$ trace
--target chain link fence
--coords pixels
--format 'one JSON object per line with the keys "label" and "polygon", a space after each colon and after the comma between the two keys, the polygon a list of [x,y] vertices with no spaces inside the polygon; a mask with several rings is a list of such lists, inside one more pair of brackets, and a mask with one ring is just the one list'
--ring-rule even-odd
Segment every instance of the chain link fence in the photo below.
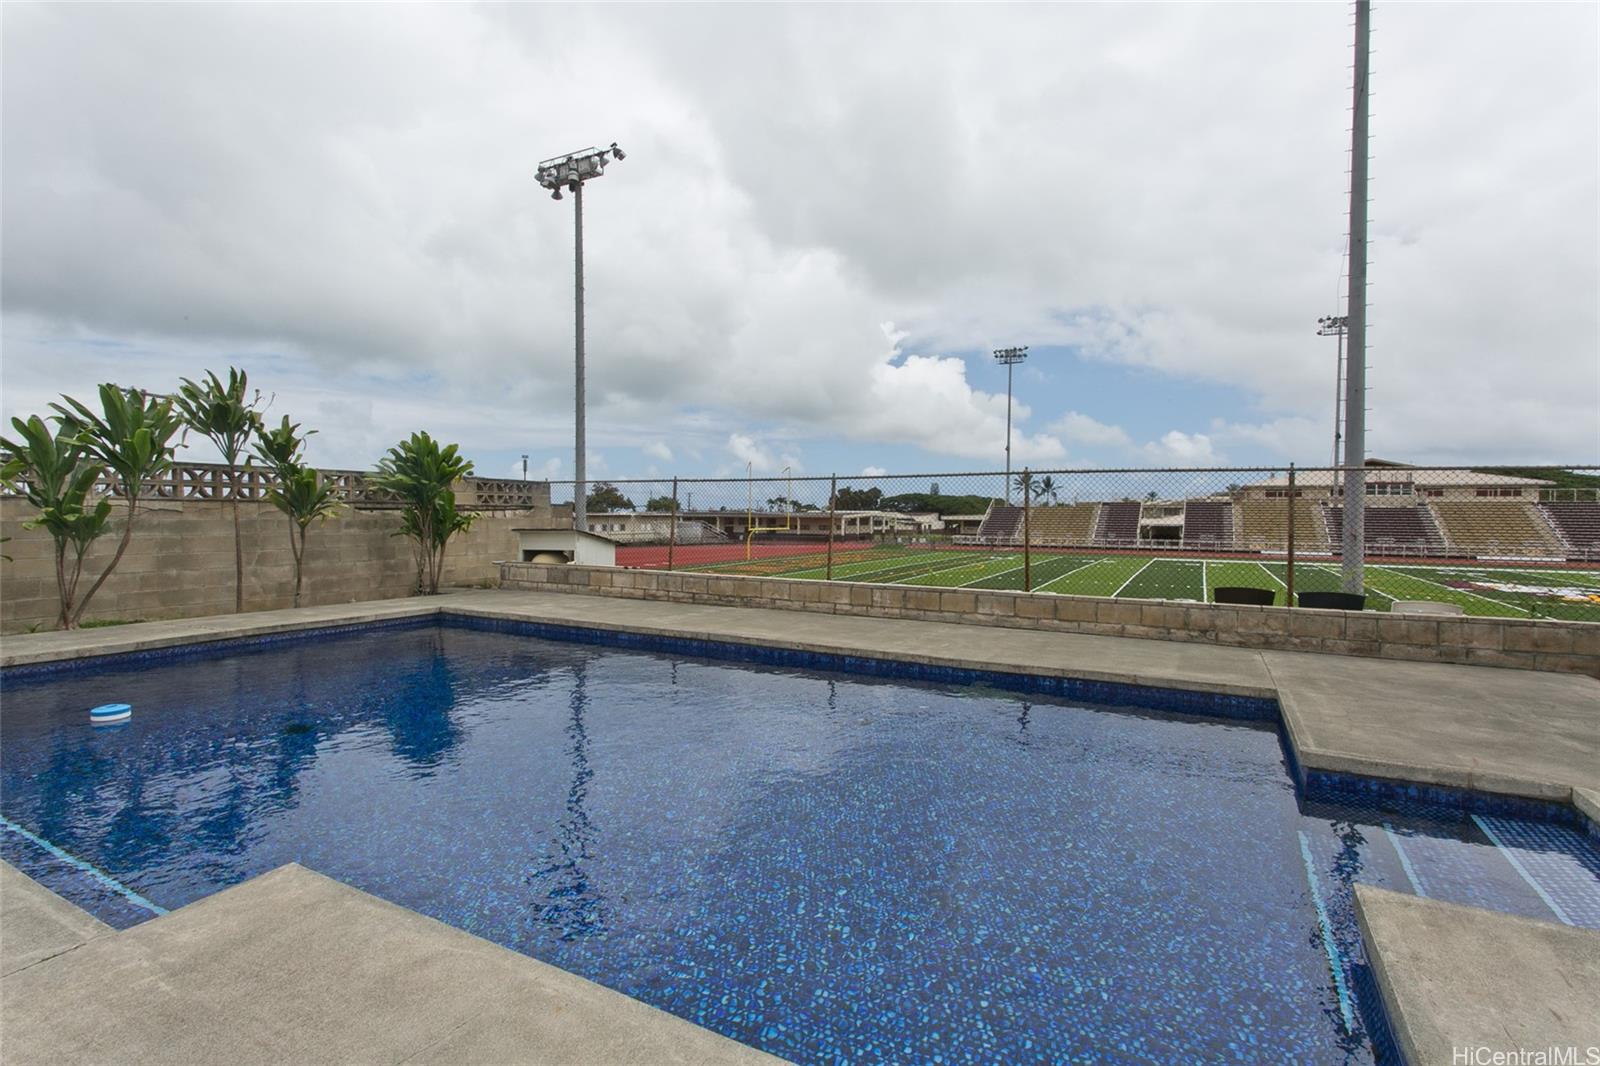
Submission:
{"label": "chain link fence", "polygon": [[[1334,606],[1357,605],[1328,595],[1348,587],[1344,552],[1346,512],[1361,525],[1361,588],[1366,609],[1600,621],[1600,467],[1373,467],[1359,468],[1145,468],[858,476],[799,476],[591,481],[587,499],[589,530],[616,542],[619,566],[950,588],[1017,590],[1076,595]],[[570,516],[573,483],[552,482],[551,503]],[[1343,501],[1357,491],[1364,505],[1350,510]]]}

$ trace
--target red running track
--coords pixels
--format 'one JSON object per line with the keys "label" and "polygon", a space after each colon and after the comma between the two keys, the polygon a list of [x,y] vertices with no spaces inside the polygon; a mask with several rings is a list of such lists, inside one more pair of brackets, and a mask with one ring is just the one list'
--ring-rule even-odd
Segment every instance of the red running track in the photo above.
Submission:
{"label": "red running track", "polygon": [[[673,566],[694,566],[741,561],[747,557],[744,543],[715,544],[677,545],[673,550]],[[665,545],[625,545],[617,547],[616,558],[617,566],[652,569],[666,569],[669,548]],[[756,543],[751,545],[749,559],[801,556],[811,554],[825,557],[827,549],[826,541],[816,543],[798,542]],[[834,543],[834,552],[857,551],[875,547],[871,542],[839,542]]]}

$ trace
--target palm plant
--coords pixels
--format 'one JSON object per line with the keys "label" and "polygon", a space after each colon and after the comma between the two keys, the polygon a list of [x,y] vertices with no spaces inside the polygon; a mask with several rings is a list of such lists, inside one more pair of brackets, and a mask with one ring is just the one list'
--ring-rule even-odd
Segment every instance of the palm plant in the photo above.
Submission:
{"label": "palm plant", "polygon": [[1044,475],[1035,485],[1033,489],[1033,498],[1036,503],[1058,503],[1060,489],[1051,475]]}
{"label": "palm plant", "polygon": [[59,437],[69,437],[87,462],[105,468],[112,481],[114,494],[123,498],[127,507],[125,525],[113,558],[63,621],[63,628],[75,628],[93,596],[119,564],[130,542],[140,502],[148,483],[171,468],[175,447],[173,440],[181,426],[170,399],[150,396],[141,391],[107,383],[99,387],[100,415],[76,399],[63,396],[64,404],[52,404],[60,427]]}
{"label": "palm plant", "polygon": [[1013,476],[1013,486],[1025,502],[1031,499],[1035,482],[1032,474],[1028,471],[1024,471]]}
{"label": "palm plant", "polygon": [[295,573],[292,606],[300,607],[307,531],[313,521],[323,521],[337,514],[341,507],[334,487],[324,482],[318,472],[302,463],[302,452],[305,440],[298,432],[300,427],[285,416],[278,427],[259,426],[252,456],[273,471],[275,483],[267,499],[289,519],[290,544]]}
{"label": "palm plant", "polygon": [[0,438],[0,478],[7,488],[24,496],[39,514],[24,524],[27,529],[43,528],[54,541],[55,571],[60,608],[57,625],[64,629],[74,625],[76,592],[83,570],[84,558],[93,542],[108,531],[112,503],[102,495],[90,506],[90,497],[105,468],[88,460],[74,438],[68,433],[53,434],[43,420],[34,415],[25,422],[15,418],[11,421],[19,440]]}
{"label": "palm plant", "polygon": [[372,482],[374,487],[395,496],[402,506],[402,527],[397,533],[413,539],[417,570],[417,591],[436,595],[441,577],[446,544],[452,535],[469,527],[477,516],[458,512],[452,487],[458,479],[471,475],[474,464],[460,455],[456,444],[442,445],[422,431],[392,447],[379,465]]}
{"label": "palm plant", "polygon": [[333,486],[323,481],[317,470],[300,464],[296,464],[279,471],[277,484],[269,491],[268,499],[289,518],[291,525],[291,544],[295,573],[292,605],[300,607],[306,536],[312,521],[324,521],[338,513],[341,506]]}
{"label": "palm plant", "polygon": [[228,469],[228,481],[233,490],[231,494],[235,555],[235,612],[243,611],[243,563],[238,476],[240,457],[258,428],[260,420],[256,409],[260,400],[260,392],[250,398],[246,371],[230,367],[228,381],[224,385],[215,372],[207,371],[205,380],[199,383],[185,378],[173,400],[185,425],[208,439],[217,447]]}

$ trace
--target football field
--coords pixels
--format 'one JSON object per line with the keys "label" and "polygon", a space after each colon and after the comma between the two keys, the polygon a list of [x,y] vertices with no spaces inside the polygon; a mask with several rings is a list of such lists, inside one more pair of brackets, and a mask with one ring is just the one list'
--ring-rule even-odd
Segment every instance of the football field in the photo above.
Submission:
{"label": "football field", "polygon": [[[1384,611],[1397,600],[1433,600],[1458,604],[1470,615],[1559,618],[1600,622],[1600,565],[1581,569],[1546,567],[1533,562],[1506,565],[1379,563],[1368,562],[1364,569],[1370,609]],[[1254,560],[1034,550],[1028,575],[1033,592],[1211,602],[1217,586],[1248,586],[1276,591],[1276,604],[1284,605],[1288,568],[1281,558]],[[1025,561],[1021,551],[887,545],[834,553],[834,580],[976,590],[1023,590]],[[814,550],[695,567],[702,571],[820,580],[828,576],[824,559]],[[1313,557],[1295,561],[1295,592],[1340,589],[1339,562]]]}

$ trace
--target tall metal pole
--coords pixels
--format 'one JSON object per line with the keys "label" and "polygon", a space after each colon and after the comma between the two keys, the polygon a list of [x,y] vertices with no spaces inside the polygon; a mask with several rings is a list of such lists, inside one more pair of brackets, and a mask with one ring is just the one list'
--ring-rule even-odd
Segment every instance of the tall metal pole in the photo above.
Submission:
{"label": "tall metal pole", "polygon": [[1006,495],[1008,504],[1011,498],[1011,453],[1012,396],[1012,385],[1014,365],[1008,362],[1007,364],[1008,378],[1006,430],[1005,447],[1006,459],[1005,463],[1006,471]]}
{"label": "tall metal pole", "polygon": [[669,539],[667,559],[667,570],[672,572],[674,565],[674,557],[677,537],[679,478],[674,477],[672,483],[672,491],[671,512],[669,522]]}
{"label": "tall metal pole", "polygon": [[1011,472],[1012,437],[1012,406],[1014,365],[1024,360],[1028,350],[1027,345],[994,350],[993,355],[997,361],[1007,366],[1006,440],[1005,444],[1006,460],[1006,501],[1009,506],[1012,499]]}
{"label": "tall metal pole", "polygon": [[1032,486],[1031,473],[1025,469],[1023,477],[1022,493],[1023,519],[1022,527],[1023,539],[1023,592],[1030,592],[1032,587],[1031,578],[1031,506],[1030,502]]}
{"label": "tall metal pole", "polygon": [[830,493],[826,572],[826,580],[833,581],[834,549],[835,526],[837,522],[837,475],[833,474],[830,481]]}
{"label": "tall metal pole", "polygon": [[1344,387],[1344,329],[1336,333],[1337,345],[1336,368],[1336,398],[1333,437],[1332,465],[1337,466],[1340,461],[1340,454],[1343,435],[1342,421],[1343,417],[1342,406],[1342,395]]}
{"label": "tall metal pole", "polygon": [[1350,202],[1350,262],[1347,310],[1349,341],[1346,370],[1342,552],[1342,587],[1345,592],[1359,595],[1364,592],[1365,412],[1367,240],[1370,0],[1356,0]]}
{"label": "tall metal pole", "polygon": [[574,529],[581,531],[587,531],[585,392],[583,234],[582,181],[572,184],[575,214],[575,392],[575,472]]}
{"label": "tall metal pole", "polygon": [[1295,466],[1291,463],[1288,470],[1288,505],[1287,554],[1285,592],[1286,607],[1295,607],[1295,571],[1296,549],[1295,522],[1297,503],[1296,473]]}

